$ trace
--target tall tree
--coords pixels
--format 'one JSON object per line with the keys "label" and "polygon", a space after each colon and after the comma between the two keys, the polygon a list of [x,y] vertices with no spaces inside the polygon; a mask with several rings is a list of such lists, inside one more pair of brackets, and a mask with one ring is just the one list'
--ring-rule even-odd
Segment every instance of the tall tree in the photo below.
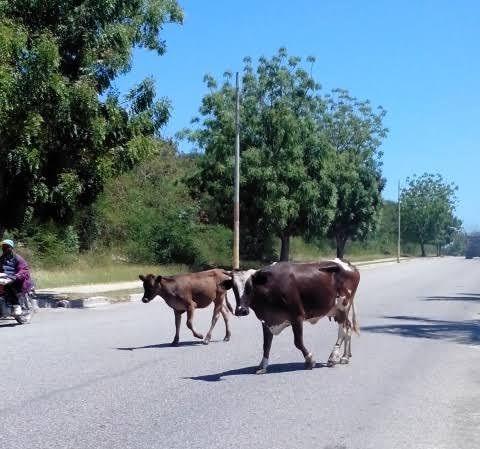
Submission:
{"label": "tall tree", "polygon": [[49,0],[41,2],[30,0],[0,0],[0,155],[2,162],[0,169],[0,235],[8,228],[16,228],[32,217],[65,221],[71,220],[75,208],[92,203],[108,177],[132,166],[156,150],[159,130],[169,118],[169,102],[165,99],[156,100],[152,80],[145,80],[135,87],[123,103],[116,92],[109,91],[113,78],[130,70],[132,49],[136,46],[144,47],[162,54],[166,48],[159,34],[165,22],[182,22],[182,11],[175,0],[86,0]]}
{"label": "tall tree", "polygon": [[[250,58],[244,59],[241,114],[241,226],[251,235],[272,233],[281,240],[281,260],[289,260],[289,243],[292,236],[325,230],[333,215],[333,208],[336,199],[334,187],[330,180],[331,161],[329,146],[321,134],[316,119],[323,105],[319,92],[320,87],[301,63],[300,57],[289,57],[285,49],[280,49],[278,53],[270,59],[261,57],[255,69]],[[190,180],[190,184],[197,193],[207,193],[213,202],[212,214],[216,220],[228,225],[232,224],[233,170],[234,126],[234,111],[235,89],[231,82],[231,74],[227,73],[221,86],[209,75],[205,79],[210,91],[203,99],[200,112],[203,119],[198,129],[187,132],[187,136],[204,152],[204,157],[200,160],[199,169]],[[308,63],[313,64],[313,58],[309,58]]]}
{"label": "tall tree", "polygon": [[422,257],[426,257],[425,245],[429,243],[437,245],[447,243],[452,239],[455,231],[461,226],[461,222],[454,214],[457,201],[456,192],[459,188],[453,183],[447,183],[440,174],[433,174],[425,173],[425,174],[407,179],[407,186],[402,190],[401,197],[402,219],[402,234],[407,240],[420,244]]}
{"label": "tall tree", "polygon": [[328,230],[328,235],[335,239],[337,248],[337,257],[343,258],[346,243],[348,239],[364,239],[374,230],[382,203],[381,194],[385,184],[381,171],[381,164],[382,153],[379,148],[388,131],[382,123],[386,112],[380,106],[375,112],[368,101],[361,101],[351,96],[346,90],[337,89],[325,97],[325,107],[319,117],[319,123],[329,143],[335,152],[334,182],[337,192],[336,212]]}

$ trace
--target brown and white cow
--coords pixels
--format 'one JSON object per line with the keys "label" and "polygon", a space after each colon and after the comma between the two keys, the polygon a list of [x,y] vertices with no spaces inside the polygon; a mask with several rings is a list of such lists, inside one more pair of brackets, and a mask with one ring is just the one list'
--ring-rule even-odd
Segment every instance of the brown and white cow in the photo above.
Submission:
{"label": "brown and white cow", "polygon": [[[141,302],[148,303],[158,295],[162,297],[165,301],[174,311],[176,332],[172,345],[178,345],[181,316],[185,311],[187,315],[187,326],[196,338],[201,339],[207,345],[210,341],[212,332],[220,313],[225,321],[226,335],[223,341],[229,341],[231,334],[228,319],[229,311],[233,313],[233,309],[226,298],[226,291],[232,288],[232,273],[219,269],[213,269],[208,271],[170,276],[140,275],[139,278],[143,281],[144,295]],[[200,334],[196,332],[193,326],[194,311],[209,306],[213,301],[214,309],[210,328],[205,338]]]}
{"label": "brown and white cow", "polygon": [[[308,321],[314,325],[323,316],[333,317],[339,324],[338,338],[328,361],[329,366],[339,363],[348,363],[351,353],[351,330],[359,332],[353,302],[360,278],[358,270],[346,261],[336,260],[310,263],[294,263],[282,262],[258,270],[247,281],[242,295],[237,295],[236,316],[248,315],[250,307],[262,323],[263,333],[263,357],[256,373],[261,374],[266,372],[273,335],[277,335],[288,326],[292,326],[295,346],[300,350],[305,358],[306,367],[310,369],[316,365],[311,352],[305,348],[303,340],[303,322]],[[341,344],[345,345],[343,356],[340,357]],[[352,309],[352,322],[348,316]]]}

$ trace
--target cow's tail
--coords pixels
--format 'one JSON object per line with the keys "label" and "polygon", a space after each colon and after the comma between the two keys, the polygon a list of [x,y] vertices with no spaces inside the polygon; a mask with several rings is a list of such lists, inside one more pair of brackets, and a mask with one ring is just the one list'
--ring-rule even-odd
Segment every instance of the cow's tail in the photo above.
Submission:
{"label": "cow's tail", "polygon": [[354,332],[358,335],[360,335],[360,327],[356,318],[356,316],[354,303],[352,300],[352,327]]}

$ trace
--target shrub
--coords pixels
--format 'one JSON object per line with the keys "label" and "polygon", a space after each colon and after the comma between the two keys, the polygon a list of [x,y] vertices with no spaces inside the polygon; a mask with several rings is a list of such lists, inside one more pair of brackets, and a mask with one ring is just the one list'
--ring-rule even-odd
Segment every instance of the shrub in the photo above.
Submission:
{"label": "shrub", "polygon": [[33,260],[30,263],[37,266],[49,267],[63,265],[68,265],[74,262],[78,259],[79,245],[78,237],[73,227],[69,226],[63,229],[59,228],[52,224],[38,225],[34,229],[25,240],[25,243],[32,255]]}

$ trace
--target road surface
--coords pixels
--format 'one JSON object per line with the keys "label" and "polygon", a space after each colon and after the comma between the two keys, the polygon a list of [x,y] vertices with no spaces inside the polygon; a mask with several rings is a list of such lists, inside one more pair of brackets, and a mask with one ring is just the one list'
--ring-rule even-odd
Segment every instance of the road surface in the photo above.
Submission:
{"label": "road surface", "polygon": [[[353,358],[349,366],[320,367],[327,359],[336,338],[336,326],[324,319],[316,325],[305,324],[305,342],[320,364],[312,371],[304,371],[301,353],[295,349],[290,327],[273,340],[269,375],[257,376],[250,373],[261,357],[261,327],[253,315],[243,318],[232,318],[233,341],[223,344],[224,325],[219,320],[210,346],[192,343],[192,336],[182,322],[181,347],[168,347],[174,332],[173,312],[162,302],[120,304],[92,310],[42,310],[30,326],[16,326],[9,322],[0,322],[1,365],[0,448],[51,449],[196,448],[201,449],[228,448],[413,449],[471,449],[480,447],[480,259],[445,258],[413,261],[397,265],[364,268],[356,303],[363,332],[352,341]],[[211,313],[209,309],[196,314],[196,327],[204,332],[208,327]]]}

